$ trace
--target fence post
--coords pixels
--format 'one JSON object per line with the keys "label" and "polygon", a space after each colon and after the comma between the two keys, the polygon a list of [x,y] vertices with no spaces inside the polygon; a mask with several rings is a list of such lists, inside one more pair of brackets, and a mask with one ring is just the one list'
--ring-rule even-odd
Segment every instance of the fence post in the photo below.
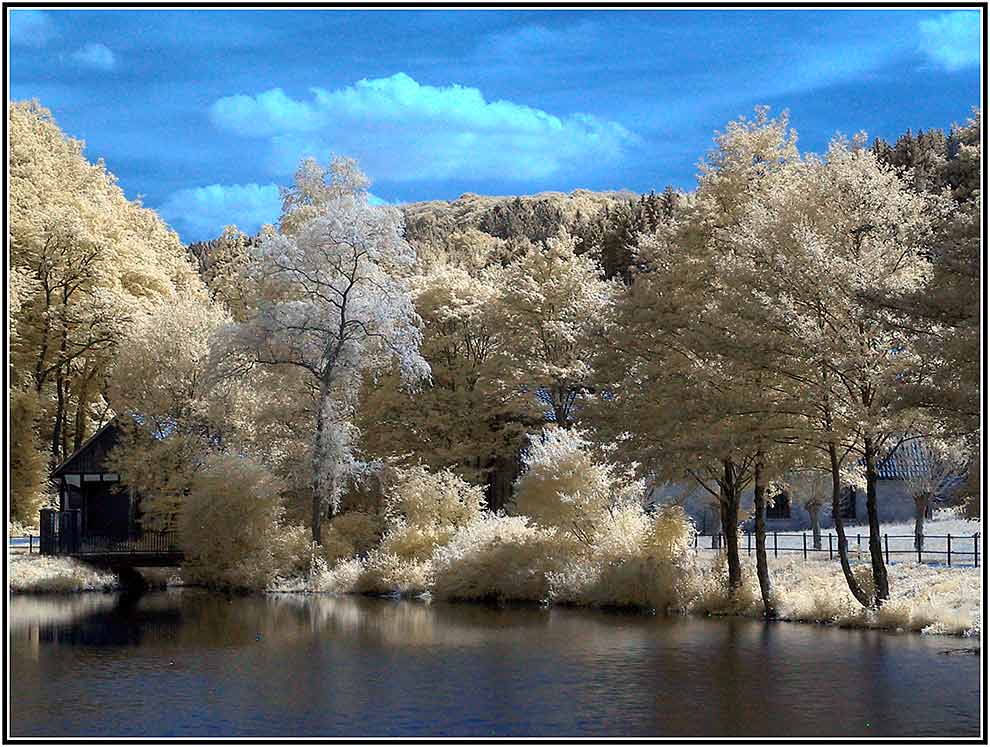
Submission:
{"label": "fence post", "polygon": [[774,556],[778,558],[778,534],[775,530],[774,535]]}
{"label": "fence post", "polygon": [[751,533],[748,531],[746,532],[747,542],[747,554],[751,556],[751,543],[752,537]]}
{"label": "fence post", "polygon": [[922,547],[923,541],[922,539],[922,543],[918,543],[917,546],[917,552],[918,562],[920,565],[923,561],[922,560]]}
{"label": "fence post", "polygon": [[857,558],[858,560],[861,556],[861,534],[857,532]]}
{"label": "fence post", "polygon": [[979,567],[979,546],[978,541],[979,533],[977,532],[973,534],[974,544],[974,567]]}
{"label": "fence post", "polygon": [[884,536],[884,542],[886,558],[886,564],[890,564],[889,538],[889,535],[885,533]]}
{"label": "fence post", "polygon": [[698,549],[698,539],[699,535],[696,533],[694,537],[694,548],[697,555]]}
{"label": "fence post", "polygon": [[34,553],[33,552],[33,535],[29,535],[29,555]]}
{"label": "fence post", "polygon": [[829,542],[829,559],[832,560],[833,558],[833,536],[830,532],[830,534],[828,534]]}
{"label": "fence post", "polygon": [[807,561],[807,538],[806,533],[802,532],[803,548],[803,558]]}
{"label": "fence post", "polygon": [[952,535],[948,533],[947,538],[947,564],[951,567],[951,547]]}

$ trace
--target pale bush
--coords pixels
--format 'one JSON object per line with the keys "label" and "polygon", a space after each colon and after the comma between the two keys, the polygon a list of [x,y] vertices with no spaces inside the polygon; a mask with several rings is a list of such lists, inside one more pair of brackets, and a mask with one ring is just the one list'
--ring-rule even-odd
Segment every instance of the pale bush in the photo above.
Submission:
{"label": "pale bush", "polygon": [[185,552],[184,576],[191,581],[211,586],[251,589],[264,589],[280,574],[290,573],[306,560],[299,528],[285,528],[280,523],[282,512],[279,500],[280,484],[266,469],[250,460],[229,455],[213,455],[193,477],[179,520],[180,541]]}
{"label": "pale bush", "polygon": [[38,518],[33,524],[24,524],[15,520],[11,520],[8,524],[7,534],[8,538],[16,538],[23,537],[27,535],[39,535],[39,526],[40,514]]}
{"label": "pale bush", "polygon": [[323,553],[329,563],[368,552],[380,541],[382,532],[382,522],[380,518],[368,512],[355,510],[342,513],[335,516],[323,530]]}
{"label": "pale bush", "polygon": [[448,469],[431,474],[423,465],[397,470],[396,481],[385,494],[386,519],[394,526],[403,524],[425,527],[461,527],[476,519],[484,511],[485,502],[483,489],[479,486],[468,483]]}
{"label": "pale bush", "polygon": [[401,557],[393,553],[378,550],[374,550],[364,559],[362,571],[355,580],[352,591],[362,593],[395,594],[420,594],[429,590],[432,584],[432,563],[428,560],[418,560]]}
{"label": "pale bush", "polygon": [[294,524],[285,525],[280,522],[272,528],[272,550],[273,564],[279,574],[294,573],[306,568],[310,560],[312,543],[310,530],[302,525]]}
{"label": "pale bush", "polygon": [[427,561],[431,558],[436,547],[447,544],[456,530],[452,527],[438,527],[415,525],[400,525],[389,530],[383,539],[380,547],[383,552],[411,560]]}
{"label": "pale bush", "polygon": [[[878,610],[866,609],[856,601],[849,590],[838,563],[825,560],[804,560],[798,557],[770,559],[773,598],[780,620],[823,623],[847,627],[896,629],[923,632],[928,634],[979,635],[981,628],[981,569],[934,567],[912,563],[897,563],[887,567],[892,597]],[[724,575],[723,563],[717,561],[700,576],[703,582],[701,592],[691,605],[692,612],[730,613],[761,617],[763,610],[754,573],[748,565],[744,567],[744,596],[731,603],[725,598],[724,579],[712,580],[715,576]],[[868,563],[858,563],[853,566],[854,575],[866,582],[867,590],[872,593],[871,569]]]}
{"label": "pale bush", "polygon": [[546,527],[556,527],[571,533],[587,544],[591,544],[598,524],[610,509],[627,504],[639,503],[645,492],[644,484],[628,475],[619,473],[615,467],[597,461],[591,451],[590,444],[580,431],[553,427],[544,430],[541,436],[532,438],[524,458],[524,472],[516,482],[514,500],[515,511]]}
{"label": "pale bush", "polygon": [[734,590],[729,589],[727,564],[724,551],[719,551],[714,557],[710,567],[701,569],[695,595],[689,607],[690,612],[715,615],[746,615],[761,616],[763,612],[762,600],[755,569],[746,564],[742,564],[742,584]]}
{"label": "pale bush", "polygon": [[[304,572],[291,575],[287,577],[277,576],[270,581],[266,588],[268,593],[323,593],[346,592],[351,590],[351,586],[345,579],[336,577],[330,569],[321,550],[315,543],[310,543],[309,548],[308,565]],[[361,562],[356,559],[342,560],[334,567],[354,566],[361,567]]]}
{"label": "pale bush", "polygon": [[321,553],[314,548],[308,572],[287,578],[278,577],[268,584],[267,591],[274,593],[304,593],[419,594],[428,591],[432,581],[432,570],[430,560],[422,561],[413,560],[375,549],[369,552],[365,558],[350,558],[342,560],[330,568]]}
{"label": "pale bush", "polygon": [[682,509],[676,506],[662,508],[653,519],[637,506],[627,505],[602,518],[591,553],[574,557],[563,571],[550,574],[550,600],[554,602],[598,606],[623,606],[652,609],[662,612],[687,609],[698,585],[692,554],[689,550],[693,539],[694,527]]}
{"label": "pale bush", "polygon": [[480,518],[457,531],[448,544],[436,550],[433,557],[433,596],[439,599],[544,601],[549,590],[548,574],[563,570],[568,557],[575,549],[572,541],[560,536],[557,531],[532,525],[526,517],[484,514]]}
{"label": "pale bush", "polygon": [[69,558],[9,553],[8,586],[12,593],[47,593],[97,591],[107,591],[120,587],[118,576],[110,572],[96,569]]}

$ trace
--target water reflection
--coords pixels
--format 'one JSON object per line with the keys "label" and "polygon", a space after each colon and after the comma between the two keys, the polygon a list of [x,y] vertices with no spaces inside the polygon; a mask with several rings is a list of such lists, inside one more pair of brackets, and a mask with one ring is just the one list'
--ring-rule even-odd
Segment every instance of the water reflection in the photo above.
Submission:
{"label": "water reflection", "polygon": [[944,656],[945,650],[971,650],[972,642],[730,619],[667,618],[614,612],[413,602],[350,597],[284,595],[236,597],[190,589],[134,595],[15,596],[10,602],[11,726],[14,735],[188,736],[355,735],[782,735],[975,735],[979,728],[979,656]]}

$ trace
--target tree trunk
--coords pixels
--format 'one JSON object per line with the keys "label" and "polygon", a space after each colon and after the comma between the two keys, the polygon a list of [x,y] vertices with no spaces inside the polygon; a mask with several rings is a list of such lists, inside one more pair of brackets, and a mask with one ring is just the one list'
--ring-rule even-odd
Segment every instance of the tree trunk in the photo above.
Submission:
{"label": "tree trunk", "polygon": [[552,403],[552,407],[556,424],[561,427],[567,429],[571,428],[572,424],[570,420],[567,403],[568,391],[566,387],[562,385],[558,385],[553,388],[551,396]]}
{"label": "tree trunk", "polygon": [[817,503],[806,506],[809,513],[813,538],[813,549],[819,552],[822,548],[822,542],[820,518],[820,512],[821,506]]}
{"label": "tree trunk", "polygon": [[722,507],[721,500],[712,506],[715,510],[712,513],[714,523],[711,530],[711,548],[715,550],[718,546],[718,537],[722,532]]}
{"label": "tree trunk", "polygon": [[828,446],[830,460],[832,480],[832,509],[834,524],[838,540],[838,552],[843,573],[852,594],[864,607],[872,606],[872,601],[859,584],[852,572],[848,557],[848,547],[841,514],[841,485],[840,466],[835,443],[831,441]]}
{"label": "tree trunk", "polygon": [[45,372],[51,327],[48,311],[51,307],[51,290],[47,288],[46,283],[45,296],[45,305],[41,315],[43,322],[42,327],[40,349],[36,360],[34,377],[35,383],[35,390],[40,395],[43,389],[46,378]]}
{"label": "tree trunk", "polygon": [[60,457],[62,446],[62,432],[64,427],[65,413],[65,387],[64,380],[61,369],[59,369],[56,378],[56,405],[54,422],[51,441],[51,462],[54,469],[61,461]]}
{"label": "tree trunk", "polygon": [[876,461],[876,445],[872,436],[867,434],[864,438],[864,453],[866,465],[867,497],[867,510],[870,532],[869,543],[875,590],[874,600],[875,606],[879,607],[889,596],[889,588],[887,574],[882,551],[876,491],[877,482]]}
{"label": "tree trunk", "polygon": [[77,399],[73,430],[73,451],[79,449],[87,435],[87,419],[86,415],[89,404],[89,397],[90,383],[92,379],[93,372],[81,379],[77,395]]}
{"label": "tree trunk", "polygon": [[730,595],[734,596],[737,590],[742,584],[742,576],[738,545],[738,518],[740,497],[735,472],[735,465],[730,459],[723,462],[724,474],[723,483],[720,487],[722,494],[722,498],[720,502],[722,527],[724,533]]}
{"label": "tree trunk", "polygon": [[916,499],[915,504],[915,541],[914,545],[916,550],[923,550],[924,540],[924,522],[927,505],[927,498],[923,501]]}
{"label": "tree trunk", "polygon": [[766,617],[770,619],[776,618],[776,612],[771,599],[771,589],[766,550],[766,519],[765,515],[766,497],[766,485],[764,467],[761,456],[757,460],[754,467],[754,503],[756,542],[757,573]]}
{"label": "tree trunk", "polygon": [[62,296],[62,303],[59,316],[61,328],[60,332],[59,355],[57,360],[56,379],[56,406],[55,421],[52,436],[52,460],[53,466],[57,466],[61,460],[60,455],[65,456],[63,445],[66,413],[66,368],[65,364],[68,342],[68,326],[67,317],[68,289],[63,285]]}
{"label": "tree trunk", "polygon": [[321,385],[320,396],[317,405],[317,416],[312,459],[312,510],[311,523],[312,541],[322,546],[322,522],[327,502],[326,483],[323,477],[324,442],[325,418],[324,414],[329,394],[329,387],[325,383]]}

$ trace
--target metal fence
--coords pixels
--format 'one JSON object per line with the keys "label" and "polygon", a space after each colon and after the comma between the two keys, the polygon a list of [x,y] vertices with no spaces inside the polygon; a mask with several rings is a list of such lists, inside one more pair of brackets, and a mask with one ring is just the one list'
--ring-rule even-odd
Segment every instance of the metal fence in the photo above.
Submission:
{"label": "metal fence", "polygon": [[9,549],[26,550],[29,554],[33,554],[39,551],[39,535],[26,534],[26,535],[8,537],[8,545]]}
{"label": "metal fence", "polygon": [[[981,559],[980,532],[969,535],[924,535],[921,547],[916,546],[914,534],[905,535],[881,534],[881,547],[885,560],[888,564],[895,560],[906,560],[922,563],[935,563],[962,566],[979,566]],[[837,559],[839,552],[837,536],[831,533],[821,535],[821,548],[814,547],[813,536],[810,532],[793,533],[777,532],[766,532],[766,551],[776,557],[785,554],[800,553],[805,560],[810,557]],[[858,558],[869,557],[869,535],[847,533],[846,538],[850,557]],[[724,535],[720,533],[713,535],[695,535],[694,546],[696,552],[702,549],[720,549],[724,547]],[[747,531],[742,538],[740,551],[752,556],[756,546],[755,533]]]}

